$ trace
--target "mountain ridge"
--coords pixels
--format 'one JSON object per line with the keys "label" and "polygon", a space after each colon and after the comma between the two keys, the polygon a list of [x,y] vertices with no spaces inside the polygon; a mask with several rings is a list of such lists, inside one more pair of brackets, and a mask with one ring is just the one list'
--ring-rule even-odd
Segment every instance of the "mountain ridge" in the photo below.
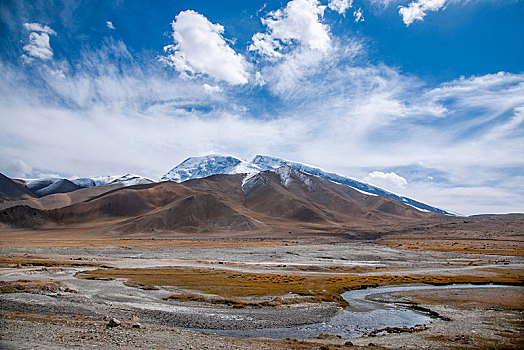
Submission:
{"label": "mountain ridge", "polygon": [[[181,183],[170,181],[116,188],[77,203],[50,210],[41,210],[22,205],[10,207],[0,212],[0,218],[3,223],[14,227],[55,228],[74,229],[81,228],[104,234],[124,235],[170,233],[193,233],[212,234],[221,232],[232,234],[262,235],[272,232],[343,232],[352,229],[395,227],[434,220],[443,220],[444,216],[432,213],[425,213],[387,197],[366,195],[350,187],[298,171],[288,165],[276,169],[259,172],[247,179],[245,174],[218,174],[203,178],[188,180]],[[30,217],[35,220],[21,220]]]}
{"label": "mountain ridge", "polygon": [[[274,170],[285,165],[305,173],[323,178],[333,182],[348,186],[371,195],[385,196],[400,202],[411,206],[419,210],[448,215],[458,216],[456,213],[433,206],[427,204],[411,198],[399,195],[381,188],[349,177],[326,171],[316,167],[271,156],[257,155],[249,162],[235,156],[214,154],[212,155],[197,157],[190,157],[185,160],[173,168],[161,177],[161,181],[170,181],[181,182],[197,178],[205,177],[217,174],[233,174],[244,173],[251,174],[269,170]],[[213,168],[213,164],[219,164],[220,166]]]}

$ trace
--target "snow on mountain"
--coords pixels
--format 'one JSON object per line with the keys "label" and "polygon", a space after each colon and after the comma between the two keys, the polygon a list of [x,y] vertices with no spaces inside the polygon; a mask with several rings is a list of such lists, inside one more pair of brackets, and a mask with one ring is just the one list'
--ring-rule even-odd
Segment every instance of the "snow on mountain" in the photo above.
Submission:
{"label": "snow on mountain", "polygon": [[60,178],[46,178],[44,179],[24,179],[25,182],[28,189],[34,192],[36,192],[57,182],[61,180]]}
{"label": "snow on mountain", "polygon": [[124,175],[104,176],[98,176],[92,178],[96,186],[115,184],[121,184],[125,186],[130,186],[142,184],[149,184],[154,182],[149,179],[137,175],[129,174],[129,173]]}
{"label": "snow on mountain", "polygon": [[284,165],[277,168],[273,170],[280,178],[281,184],[286,187],[289,187],[292,182],[297,180],[301,183],[305,185],[308,190],[312,190],[313,184],[310,178],[305,175],[301,172],[293,168],[288,165]]}
{"label": "snow on mountain", "polygon": [[245,173],[250,174],[243,180],[242,189],[256,185],[257,179],[251,175],[262,171],[276,171],[280,177],[283,185],[288,186],[291,180],[291,170],[285,166],[292,168],[304,173],[316,176],[341,184],[346,185],[366,194],[373,195],[385,196],[416,208],[420,210],[449,215],[456,215],[456,214],[445,210],[434,207],[410,198],[398,195],[367,183],[354,179],[333,173],[327,172],[319,168],[270,156],[256,155],[250,163],[235,156],[210,155],[202,157],[190,157],[161,177],[161,181],[171,181],[182,182],[187,180],[206,177],[217,174],[230,174]]}
{"label": "snow on mountain", "polygon": [[79,189],[81,188],[72,182],[66,179],[58,179],[58,180],[47,186],[38,190],[34,191],[38,196],[45,196],[49,194],[60,193],[65,193],[74,191]]}
{"label": "snow on mountain", "polygon": [[457,214],[442,209],[431,206],[407,197],[401,196],[370,184],[333,173],[322,171],[324,170],[300,163],[285,160],[269,156],[257,155],[251,162],[262,170],[275,170],[282,166],[286,165],[305,173],[323,178],[341,184],[349,186],[364,193],[374,195],[385,196],[401,202],[420,210],[449,215],[455,215]]}
{"label": "snow on mountain", "polygon": [[69,180],[81,188],[84,188],[93,187],[97,185],[96,184],[94,180],[90,178],[73,178]]}
{"label": "snow on mountain", "polygon": [[126,175],[106,176],[101,176],[90,178],[82,178],[74,177],[70,179],[56,178],[32,179],[25,179],[26,185],[31,191],[41,196],[53,193],[60,193],[73,191],[77,189],[120,183],[124,186],[128,186],[153,183],[153,181],[137,175],[125,174]]}
{"label": "snow on mountain", "polygon": [[206,177],[217,174],[231,174],[252,173],[256,173],[260,172],[260,169],[254,165],[234,156],[216,155],[208,155],[210,156],[196,157],[192,157],[188,158],[161,177],[160,181],[169,181],[182,182],[187,180]]}

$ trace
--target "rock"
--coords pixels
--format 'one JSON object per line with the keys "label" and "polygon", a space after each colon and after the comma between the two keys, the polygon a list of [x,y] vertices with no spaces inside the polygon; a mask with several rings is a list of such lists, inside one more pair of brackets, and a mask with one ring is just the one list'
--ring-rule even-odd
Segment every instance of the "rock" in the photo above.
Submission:
{"label": "rock", "polygon": [[343,344],[346,346],[353,346],[354,345],[351,341],[347,341]]}
{"label": "rock", "polygon": [[118,319],[114,318],[111,318],[109,322],[108,322],[106,326],[112,328],[117,327],[121,325],[121,323]]}
{"label": "rock", "polygon": [[132,324],[132,328],[141,328],[141,324],[138,322],[136,322]]}
{"label": "rock", "polygon": [[468,344],[473,343],[473,339],[470,338],[464,335],[457,335],[455,336],[450,338],[447,340],[454,342],[459,342],[463,344]]}
{"label": "rock", "polygon": [[325,345],[324,345],[320,347],[319,350],[329,350],[329,347]]}

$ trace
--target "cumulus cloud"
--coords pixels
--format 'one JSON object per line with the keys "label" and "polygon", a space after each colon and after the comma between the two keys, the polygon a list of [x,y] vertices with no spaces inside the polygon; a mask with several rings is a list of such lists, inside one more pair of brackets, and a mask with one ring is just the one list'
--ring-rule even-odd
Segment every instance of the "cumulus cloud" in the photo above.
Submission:
{"label": "cumulus cloud", "polygon": [[[325,61],[333,50],[333,46],[329,26],[322,21],[326,6],[321,6],[318,0],[294,0],[287,3],[286,7],[271,12],[261,20],[267,31],[254,34],[249,49],[259,54],[262,60],[262,67],[258,81],[263,81],[275,95],[286,95],[288,91],[298,85],[304,77],[313,75],[322,65],[324,70],[327,65]],[[352,42],[348,41],[348,46],[352,47]]]}
{"label": "cumulus cloud", "polygon": [[393,190],[398,189],[402,189],[408,184],[407,180],[403,177],[393,172],[386,173],[379,171],[373,171],[366,176],[364,180],[377,186],[382,187],[386,189],[391,189]]}
{"label": "cumulus cloud", "polygon": [[25,54],[21,57],[27,62],[31,62],[34,58],[38,58],[44,60],[48,60],[52,59],[53,55],[53,51],[50,45],[50,35],[56,35],[56,32],[48,26],[37,23],[24,23],[24,28],[32,32],[29,35],[29,44],[23,46],[23,50],[28,54]]}
{"label": "cumulus cloud", "polygon": [[111,29],[112,30],[116,29],[111,21],[106,21],[106,24],[107,28]]}
{"label": "cumulus cloud", "polygon": [[266,18],[262,18],[262,22],[267,28],[267,32],[254,34],[252,38],[253,42],[250,46],[250,50],[259,52],[260,54],[278,58],[282,57],[282,53],[291,45],[295,44],[303,46],[309,49],[316,50],[320,52],[326,52],[330,47],[331,40],[329,36],[329,27],[321,22],[325,10],[325,6],[321,6],[317,0],[292,0],[287,4],[285,8],[270,12]]}
{"label": "cumulus cloud", "polygon": [[404,6],[399,6],[399,13],[402,17],[404,23],[408,26],[416,21],[422,21],[426,15],[430,11],[438,11],[446,5],[447,0],[416,0],[412,2],[406,7]]}
{"label": "cumulus cloud", "polygon": [[192,10],[188,10],[179,13],[172,23],[174,45],[168,45],[163,49],[169,54],[161,59],[178,71],[189,75],[204,74],[216,79],[235,85],[247,84],[248,80],[248,65],[244,57],[240,54],[235,52],[227,43],[223,36],[224,28],[221,24],[213,24],[204,16]]}
{"label": "cumulus cloud", "polygon": [[352,7],[353,0],[330,0],[328,4],[328,7],[332,10],[337,12],[340,14],[344,14],[348,8]]}

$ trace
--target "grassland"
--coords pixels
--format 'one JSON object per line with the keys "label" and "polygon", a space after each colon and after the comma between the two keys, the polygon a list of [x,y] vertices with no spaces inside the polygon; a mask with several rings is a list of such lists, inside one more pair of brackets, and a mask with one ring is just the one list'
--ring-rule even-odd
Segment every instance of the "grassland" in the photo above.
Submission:
{"label": "grassland", "polygon": [[437,285],[457,283],[475,283],[524,284],[524,271],[506,269],[494,270],[488,275],[483,276],[478,274],[452,276],[448,275],[349,275],[328,276],[319,274],[300,275],[296,274],[287,274],[239,273],[221,269],[169,268],[142,269],[138,268],[109,268],[80,272],[75,275],[80,278],[91,279],[105,279],[122,278],[143,286],[175,286],[192,291],[196,291],[228,298],[244,298],[281,297],[291,294],[310,297],[308,301],[317,302],[336,302],[342,305],[347,305],[345,301],[340,294],[348,290],[395,284],[424,283]]}

